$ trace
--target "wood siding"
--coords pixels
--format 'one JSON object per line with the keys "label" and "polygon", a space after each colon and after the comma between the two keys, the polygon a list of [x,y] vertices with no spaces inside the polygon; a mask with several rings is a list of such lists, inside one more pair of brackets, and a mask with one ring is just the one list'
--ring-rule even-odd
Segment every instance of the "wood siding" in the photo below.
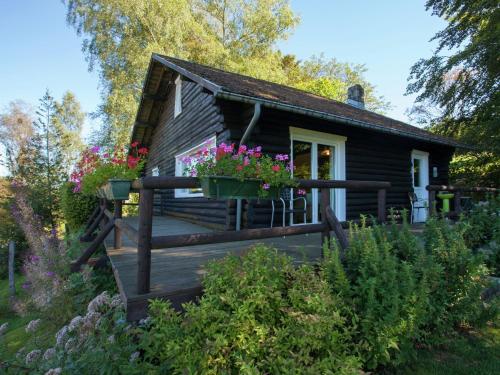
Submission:
{"label": "wood siding", "polygon": [[[411,172],[411,153],[413,149],[429,152],[429,180],[431,184],[446,184],[448,180],[448,165],[454,151],[452,147],[443,146],[340,124],[267,108],[263,108],[260,120],[249,138],[248,145],[261,145],[265,154],[290,153],[290,126],[339,135],[347,137],[346,146],[346,180],[359,180],[388,181],[392,183],[392,187],[387,193],[387,207],[409,208],[408,194],[412,189]],[[173,95],[169,95],[166,101],[163,113],[152,137],[151,152],[147,173],[151,174],[151,168],[159,166],[161,175],[175,175],[175,156],[216,134],[218,143],[233,142],[238,143],[253,114],[253,105],[223,100],[215,101],[214,97],[204,91],[195,83],[183,81],[183,111],[177,118],[173,118]],[[220,229],[233,229],[235,221],[235,201],[210,201],[203,198],[182,198],[174,199],[173,192],[164,192],[161,199],[162,212]],[[347,220],[358,219],[360,214],[377,216],[377,191],[366,192],[346,191]],[[244,227],[252,228],[270,226],[271,206],[269,201],[251,201],[244,204],[242,223]],[[281,211],[278,207],[275,214],[275,225],[281,225]],[[432,167],[438,167],[438,178],[432,178]]]}
{"label": "wood siding", "polygon": [[[223,116],[213,96],[196,83],[184,79],[182,83],[182,112],[174,118],[175,89],[173,85],[163,105],[163,111],[153,131],[151,139],[149,159],[146,166],[146,175],[151,175],[153,168],[158,167],[161,175],[175,175],[175,156],[182,153],[215,135],[219,139],[223,139],[226,133],[223,124]],[[233,209],[223,201],[214,202],[203,198],[174,198],[174,190],[155,192],[155,214],[168,214],[217,228],[224,229],[232,222],[227,217]]]}
{"label": "wood siding", "polygon": [[[266,108],[262,112],[258,125],[247,143],[251,145],[262,145],[264,153],[290,153],[290,126],[339,135],[347,137],[346,146],[346,180],[357,180],[389,181],[393,185],[387,193],[387,207],[409,208],[409,200],[408,193],[412,190],[411,169],[411,153],[413,149],[429,152],[429,180],[431,184],[437,183],[444,184],[448,182],[448,165],[454,151],[451,147],[436,145],[411,139],[353,127]],[[347,220],[359,219],[360,214],[377,216],[377,191],[367,192],[347,191]],[[220,106],[224,112],[227,126],[230,130],[231,141],[237,142],[242,134],[242,127],[237,123],[248,123],[250,107],[239,103],[228,103]],[[247,227],[270,226],[271,210],[270,202],[261,202],[251,202],[245,206],[244,222]],[[438,167],[438,178],[432,178],[432,167]],[[280,209],[276,213],[275,224],[281,224]],[[226,111],[232,115],[226,115]]]}

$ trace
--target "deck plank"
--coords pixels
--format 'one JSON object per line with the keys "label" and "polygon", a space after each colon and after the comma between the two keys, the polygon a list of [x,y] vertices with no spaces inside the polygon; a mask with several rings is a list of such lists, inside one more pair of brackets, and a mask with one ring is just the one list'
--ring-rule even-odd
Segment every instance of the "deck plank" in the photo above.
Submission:
{"label": "deck plank", "polygon": [[[135,320],[145,316],[148,300],[152,298],[169,298],[177,308],[180,303],[194,299],[201,294],[201,281],[205,271],[205,266],[210,260],[223,258],[228,253],[240,255],[257,243],[263,243],[274,247],[292,257],[294,263],[315,262],[321,255],[321,237],[319,233],[314,234],[290,236],[259,240],[244,241],[225,243],[151,250],[151,291],[147,294],[137,295],[137,248],[124,234],[123,239],[123,248],[114,250],[112,243],[112,234],[105,240],[105,245],[121,295],[127,306],[127,316],[129,320]],[[175,218],[166,216],[154,216],[153,221],[153,236],[212,232],[211,229]],[[125,218],[129,224],[137,229],[138,221],[136,217]]]}

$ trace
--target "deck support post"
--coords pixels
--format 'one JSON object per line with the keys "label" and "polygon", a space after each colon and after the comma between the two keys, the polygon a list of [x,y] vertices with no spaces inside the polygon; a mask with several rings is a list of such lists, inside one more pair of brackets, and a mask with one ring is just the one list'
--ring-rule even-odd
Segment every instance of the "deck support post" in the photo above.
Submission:
{"label": "deck support post", "polygon": [[[321,202],[320,206],[321,212],[321,219],[323,223],[327,223],[327,211],[330,206],[330,188],[321,188]],[[326,246],[329,246],[330,236],[330,226],[327,224],[321,234],[321,257],[324,258],[324,252],[323,247],[326,241]]]}
{"label": "deck support post", "polygon": [[435,215],[436,211],[436,192],[435,190],[431,190],[427,188],[429,191],[429,210],[430,216],[431,216]]}
{"label": "deck support post", "polygon": [[386,189],[378,189],[377,195],[377,199],[378,209],[377,214],[379,223],[385,223],[386,219]]}
{"label": "deck support post", "polygon": [[457,216],[459,216],[461,213],[461,195],[462,197],[461,191],[456,191],[454,197],[454,211]]}
{"label": "deck support post", "polygon": [[[122,231],[120,227],[116,226],[115,225],[114,232],[114,249],[118,249],[122,247]],[[114,219],[121,219],[122,217],[122,207],[123,201],[121,200],[115,200],[114,203]]]}
{"label": "deck support post", "polygon": [[144,294],[149,293],[150,289],[151,257],[152,220],[153,218],[153,207],[154,191],[151,189],[140,189],[139,208],[139,217],[138,240],[138,258],[137,291],[138,294]]}

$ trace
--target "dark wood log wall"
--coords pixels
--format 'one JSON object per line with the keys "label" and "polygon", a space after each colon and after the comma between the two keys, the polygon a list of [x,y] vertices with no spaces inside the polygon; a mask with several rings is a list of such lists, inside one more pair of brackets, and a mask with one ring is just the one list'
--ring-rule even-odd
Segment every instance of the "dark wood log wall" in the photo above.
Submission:
{"label": "dark wood log wall", "polygon": [[[290,153],[290,126],[346,136],[346,178],[350,180],[390,181],[393,187],[387,192],[387,207],[409,208],[408,192],[412,190],[411,177],[411,150],[416,149],[429,152],[430,184],[446,184],[448,180],[448,165],[454,150],[453,148],[358,128],[271,109],[263,108],[261,117],[247,144],[263,146],[264,152],[272,154],[281,153]],[[151,152],[146,174],[151,175],[151,169],[158,165],[161,175],[175,175],[175,156],[214,135],[217,135],[217,143],[226,142],[238,143],[253,114],[253,105],[223,100],[217,100],[194,82],[184,81],[182,89],[183,103],[183,111],[177,118],[173,117],[174,100],[173,93],[166,100],[163,113],[152,137]],[[220,229],[233,229],[235,221],[235,201],[211,201],[201,198],[174,198],[173,191],[167,191],[161,196],[161,212]],[[358,219],[360,214],[377,215],[377,192],[347,191],[347,220]],[[243,226],[250,228],[270,226],[271,204],[267,201],[252,201],[244,203]],[[277,208],[275,216],[275,225],[281,225],[281,210]],[[438,178],[432,178],[432,170],[434,166],[438,167]]]}
{"label": "dark wood log wall", "polygon": [[[174,105],[175,99],[174,86],[164,103],[161,117],[153,132],[149,158],[146,168],[146,175],[151,175],[153,168],[158,167],[161,175],[175,175],[175,156],[183,152],[215,135],[221,142],[228,134],[223,125],[223,115],[213,96],[196,83],[185,80],[182,84],[182,112],[174,119]],[[232,221],[227,217],[235,208],[226,205],[226,201],[211,201],[201,198],[179,198],[175,199],[173,190],[155,193],[155,214],[167,214],[181,217],[195,222],[204,223],[215,228],[224,229],[234,221],[234,211]]]}
{"label": "dark wood log wall", "polygon": [[[448,181],[448,165],[454,151],[453,148],[406,138],[334,123],[327,121],[265,108],[262,112],[261,118],[247,144],[262,145],[264,152],[273,154],[278,153],[290,153],[290,126],[339,135],[346,136],[346,180],[357,180],[390,181],[392,186],[387,193],[387,207],[409,208],[408,192],[412,191],[411,162],[411,153],[413,149],[429,152],[429,180],[432,185],[438,181]],[[347,191],[347,220],[359,219],[360,214],[377,216],[377,192]],[[221,105],[230,134],[230,139],[237,143],[242,134],[241,123],[247,124],[252,113],[252,107],[244,104],[226,102]],[[270,226],[271,203],[253,201],[245,205],[244,224],[248,227]],[[276,212],[275,224],[281,224],[281,212],[278,208]],[[432,177],[432,167],[438,167],[438,178]]]}

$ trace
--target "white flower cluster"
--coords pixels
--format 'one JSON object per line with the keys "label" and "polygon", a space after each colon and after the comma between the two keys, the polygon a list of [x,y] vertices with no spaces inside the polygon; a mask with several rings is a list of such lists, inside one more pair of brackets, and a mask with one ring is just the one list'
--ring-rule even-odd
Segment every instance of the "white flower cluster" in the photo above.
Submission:
{"label": "white flower cluster", "polygon": [[44,375],[60,375],[62,373],[62,369],[60,368],[53,368],[55,369],[51,369],[47,371]]}
{"label": "white flower cluster", "polygon": [[47,361],[54,357],[56,353],[56,349],[54,348],[49,348],[44,352],[43,356],[43,360]]}
{"label": "white flower cluster", "polygon": [[36,320],[31,320],[26,327],[25,330],[28,333],[34,333],[38,328],[41,322],[41,319],[34,319]]}
{"label": "white flower cluster", "polygon": [[6,322],[1,325],[0,326],[0,337],[2,337],[6,332],[8,328],[9,324],[9,323]]}
{"label": "white flower cluster", "polygon": [[111,299],[107,291],[104,291],[104,292],[94,298],[88,305],[87,311],[90,312],[99,312],[104,308],[110,306]]}
{"label": "white flower cluster", "polygon": [[37,361],[40,357],[42,353],[41,354],[41,350],[37,349],[35,350],[33,350],[26,355],[25,361],[28,366]]}

